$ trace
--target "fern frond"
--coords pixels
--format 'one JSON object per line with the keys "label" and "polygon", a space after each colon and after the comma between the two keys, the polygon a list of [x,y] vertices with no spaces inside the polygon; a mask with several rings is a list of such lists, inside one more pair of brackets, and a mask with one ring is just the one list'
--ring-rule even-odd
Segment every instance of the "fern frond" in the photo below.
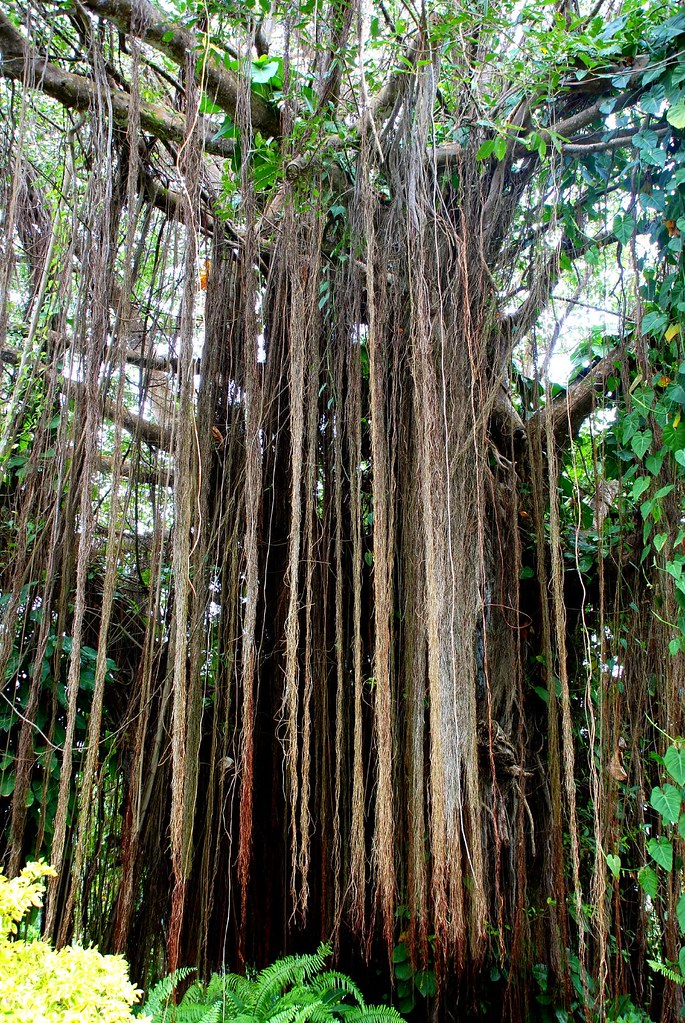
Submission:
{"label": "fern frond", "polygon": [[300,984],[324,970],[326,958],[331,955],[331,947],[323,942],[316,953],[285,957],[268,966],[259,973],[254,983],[254,999],[252,1003],[256,1018],[261,1019],[269,1003],[289,987],[296,984]]}
{"label": "fern frond", "polygon": [[171,997],[177,985],[195,970],[191,968],[183,967],[166,976],[156,983],[150,991],[146,1000],[140,1011],[141,1016],[152,1016],[152,1023],[169,1023],[174,1018],[169,1010],[177,1008],[170,1005]]}
{"label": "fern frond", "polygon": [[356,1023],[363,1020],[363,1023],[406,1023],[404,1017],[392,1006],[371,1005],[363,1008],[354,1007],[344,1015],[347,1023]]}
{"label": "fern frond", "polygon": [[177,1007],[175,1016],[174,1023],[220,1023],[221,1019],[221,1011],[222,1007],[220,1001],[208,1006],[207,1004],[195,1003],[184,1004],[184,1002]]}
{"label": "fern frond", "polygon": [[662,962],[654,960],[647,960],[648,964],[651,968],[676,984],[681,986],[685,986],[685,976],[680,972],[676,972],[673,968]]}
{"label": "fern frond", "polygon": [[360,1007],[365,1007],[365,1001],[359,988],[346,974],[336,971],[329,970],[312,980],[310,984],[311,990],[322,995],[327,1001],[332,1002],[344,996],[353,998]]}
{"label": "fern frond", "polygon": [[233,993],[243,1006],[250,1004],[253,1000],[255,982],[239,974],[232,973],[226,974],[222,977],[222,983],[225,990]]}
{"label": "fern frond", "polygon": [[190,986],[184,995],[179,1007],[200,1004],[210,1004],[214,999],[208,997],[208,993],[201,981],[197,981]]}
{"label": "fern frond", "polygon": [[213,973],[211,976],[206,988],[206,999],[208,1002],[223,998],[225,990],[225,975],[221,973]]}
{"label": "fern frond", "polygon": [[[331,1023],[332,1017],[330,1011],[326,1011],[320,999],[316,1000],[311,1000],[306,1004],[295,1004],[269,1017],[269,1023],[314,1023],[315,1019],[319,1023]],[[278,1005],[282,1005],[281,999]]]}
{"label": "fern frond", "polygon": [[345,1010],[352,1007],[344,1004],[338,1004],[332,1005],[323,1001],[321,1004],[315,1004],[310,1007],[311,1011],[307,1018],[308,1023],[339,1023],[344,1017]]}
{"label": "fern frond", "polygon": [[279,1000],[278,1007],[278,1011],[270,1016],[266,1016],[265,1019],[268,1019],[269,1023],[294,1023],[299,1008],[295,1005],[283,1007],[281,1002]]}

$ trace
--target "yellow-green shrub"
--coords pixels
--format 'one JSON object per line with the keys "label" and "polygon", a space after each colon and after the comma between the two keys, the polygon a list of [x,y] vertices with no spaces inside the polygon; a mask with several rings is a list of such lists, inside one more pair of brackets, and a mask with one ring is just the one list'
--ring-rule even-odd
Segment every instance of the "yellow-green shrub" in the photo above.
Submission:
{"label": "yellow-green shrub", "polygon": [[18,924],[31,908],[41,906],[44,885],[43,878],[54,872],[43,862],[28,864],[17,878],[9,880],[0,873],[0,1019],[20,1023],[130,1023],[133,1019],[131,1008],[141,994],[129,981],[127,964],[122,957],[100,954],[97,950],[72,947],[55,950],[43,940],[26,941],[15,938]]}

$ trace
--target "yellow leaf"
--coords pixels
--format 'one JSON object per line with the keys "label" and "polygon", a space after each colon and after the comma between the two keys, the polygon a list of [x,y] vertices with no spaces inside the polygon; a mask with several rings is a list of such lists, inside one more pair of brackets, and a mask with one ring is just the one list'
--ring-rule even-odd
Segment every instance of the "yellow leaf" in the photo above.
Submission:
{"label": "yellow leaf", "polygon": [[674,338],[679,334],[681,329],[679,324],[671,324],[668,328],[665,333],[665,340],[670,341]]}
{"label": "yellow leaf", "polygon": [[673,423],[673,430],[677,429],[681,419],[681,414],[679,410],[674,416]]}

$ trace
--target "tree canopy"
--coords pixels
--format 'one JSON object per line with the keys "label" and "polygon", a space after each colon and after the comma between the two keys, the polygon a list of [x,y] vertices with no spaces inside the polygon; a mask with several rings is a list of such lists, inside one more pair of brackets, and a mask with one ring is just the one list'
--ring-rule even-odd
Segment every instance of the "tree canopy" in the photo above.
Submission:
{"label": "tree canopy", "polygon": [[47,856],[54,868],[43,925],[58,944],[76,937],[127,955],[137,984],[182,965],[233,969],[329,940],[344,968],[381,975],[407,1012],[483,1010],[504,1020],[621,1017],[635,1004],[665,1022],[679,1017],[685,971],[683,699],[685,635],[683,480],[685,460],[682,233],[685,229],[685,14],[675,2],[459,0],[210,0],[203,4],[141,0],[10,0],[0,11],[0,385],[6,412],[0,435],[0,852],[12,877],[29,857]]}

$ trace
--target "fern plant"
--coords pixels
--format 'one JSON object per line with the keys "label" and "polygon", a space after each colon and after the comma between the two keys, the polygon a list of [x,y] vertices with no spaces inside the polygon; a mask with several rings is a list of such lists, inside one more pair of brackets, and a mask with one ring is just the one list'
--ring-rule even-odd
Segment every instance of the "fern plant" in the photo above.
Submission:
{"label": "fern plant", "polygon": [[145,1005],[138,1011],[137,1015],[156,1021],[171,1020],[172,1016],[167,1014],[175,1008],[172,1004],[173,996],[177,985],[194,971],[192,968],[181,968],[162,978],[150,991]]}
{"label": "fern plant", "polygon": [[177,1005],[172,1004],[173,991],[180,980],[187,975],[188,971],[179,971],[165,978],[151,991],[142,1013],[151,1018],[152,1023],[339,1023],[343,1020],[347,1023],[403,1023],[403,1019],[395,1009],[389,1006],[367,1005],[358,987],[346,974],[326,969],[326,960],[331,954],[331,947],[322,943],[314,954],[283,957],[252,976],[245,977],[234,973],[214,974],[206,986],[198,980],[190,987]]}
{"label": "fern plant", "polygon": [[647,960],[649,966],[656,972],[664,976],[675,984],[681,986],[685,986],[685,973],[683,969],[685,965],[685,957],[682,953],[685,953],[685,948],[681,949],[681,958],[677,964],[672,964],[658,960]]}

